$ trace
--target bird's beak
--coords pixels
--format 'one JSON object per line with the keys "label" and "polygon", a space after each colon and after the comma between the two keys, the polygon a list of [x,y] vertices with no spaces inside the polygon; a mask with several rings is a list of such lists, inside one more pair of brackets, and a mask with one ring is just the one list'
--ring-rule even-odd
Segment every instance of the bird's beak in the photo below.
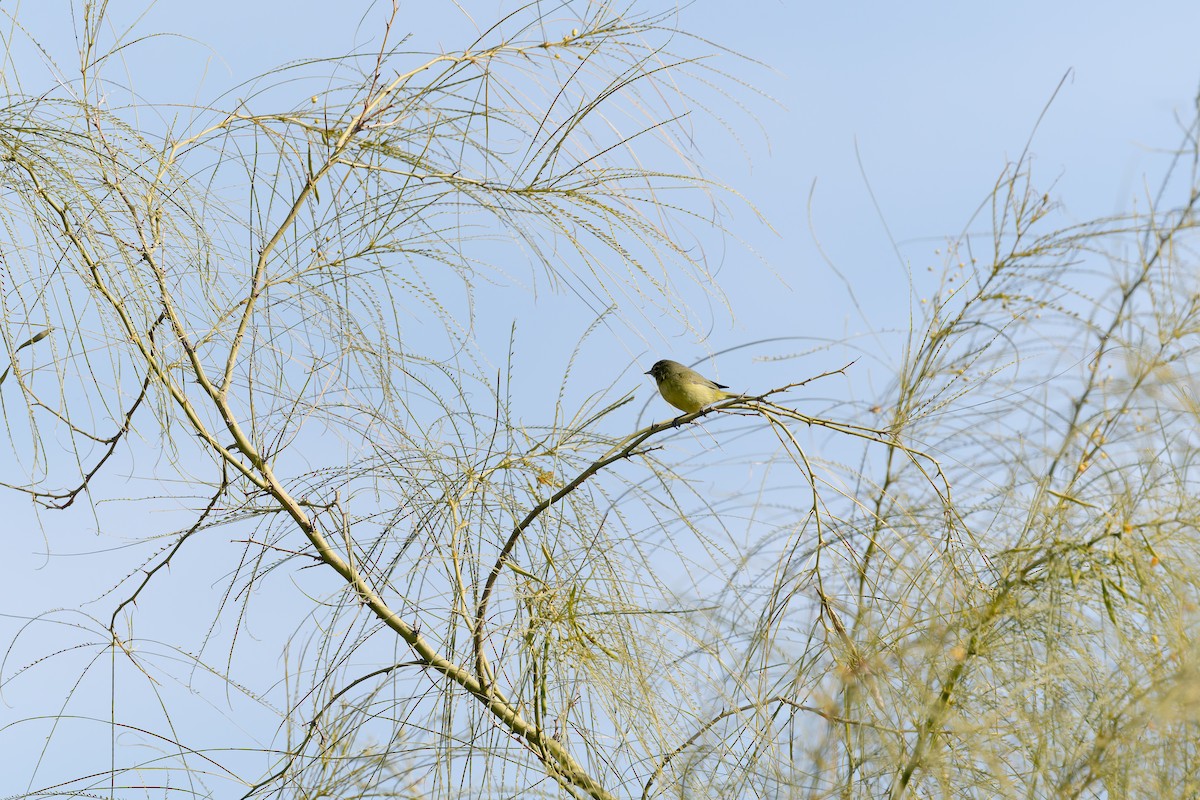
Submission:
{"label": "bird's beak", "polygon": [[652,373],[651,371],[647,371],[642,374],[648,375],[652,375]]}

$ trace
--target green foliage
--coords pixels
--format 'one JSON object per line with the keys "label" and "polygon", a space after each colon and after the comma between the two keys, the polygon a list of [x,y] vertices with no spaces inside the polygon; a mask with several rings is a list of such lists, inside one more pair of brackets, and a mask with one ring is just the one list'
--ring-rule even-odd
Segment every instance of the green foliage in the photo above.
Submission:
{"label": "green foliage", "polygon": [[[606,433],[630,399],[600,394],[535,426],[514,413],[509,384],[520,356],[494,371],[474,329],[479,293],[573,292],[610,320],[690,318],[677,289],[688,284],[724,300],[685,232],[736,195],[703,178],[683,145],[691,89],[732,84],[702,58],[666,49],[697,46],[663,17],[624,16],[605,4],[564,4],[570,33],[547,39],[541,5],[523,7],[461,51],[429,56],[392,46],[394,16],[376,53],[290,66],[156,134],[135,124],[137,109],[108,105],[98,11],[87,5],[81,76],[58,92],[13,91],[0,116],[6,365],[0,391],[12,456],[3,485],[51,512],[85,499],[98,527],[136,555],[113,569],[102,612],[56,611],[30,623],[60,644],[30,656],[20,635],[0,678],[7,690],[75,657],[84,659],[49,727],[47,764],[76,727],[113,745],[81,753],[78,774],[45,778],[30,764],[28,796],[167,786],[197,796],[957,797],[1194,794],[1198,552],[1196,350],[1200,319],[1194,252],[1199,183],[1177,171],[1148,212],[1064,226],[1022,158],[991,192],[991,231],[954,239],[882,395],[821,418],[801,411],[794,389],[856,370],[849,366],[628,433]],[[153,530],[112,533],[101,505],[128,493],[165,516]],[[213,745],[211,707],[244,739]],[[1196,161],[1194,125],[1175,169]],[[82,711],[99,685],[109,715]],[[116,464],[153,489],[122,487]],[[719,454],[702,452],[697,435],[720,440]],[[513,251],[535,266],[515,275]],[[187,583],[201,575],[217,599]],[[32,718],[0,730],[17,736]]]}

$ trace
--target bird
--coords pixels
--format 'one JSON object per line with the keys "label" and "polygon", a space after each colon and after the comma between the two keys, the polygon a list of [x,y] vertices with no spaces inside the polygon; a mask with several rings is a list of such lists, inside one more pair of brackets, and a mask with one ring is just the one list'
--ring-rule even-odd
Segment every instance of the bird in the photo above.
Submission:
{"label": "bird", "polygon": [[664,359],[656,362],[645,374],[652,376],[656,381],[659,392],[668,403],[686,413],[694,413],[711,404],[723,399],[743,396],[725,391],[727,386],[715,382],[704,377],[695,371],[673,360]]}

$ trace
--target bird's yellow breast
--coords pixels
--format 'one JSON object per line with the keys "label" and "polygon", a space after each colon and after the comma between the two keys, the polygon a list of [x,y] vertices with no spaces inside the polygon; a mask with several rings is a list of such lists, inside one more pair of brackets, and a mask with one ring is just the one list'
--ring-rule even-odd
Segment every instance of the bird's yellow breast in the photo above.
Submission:
{"label": "bird's yellow breast", "polygon": [[658,387],[663,398],[673,406],[687,413],[692,413],[710,404],[732,395],[722,390],[696,383],[680,381],[669,377],[660,383]]}

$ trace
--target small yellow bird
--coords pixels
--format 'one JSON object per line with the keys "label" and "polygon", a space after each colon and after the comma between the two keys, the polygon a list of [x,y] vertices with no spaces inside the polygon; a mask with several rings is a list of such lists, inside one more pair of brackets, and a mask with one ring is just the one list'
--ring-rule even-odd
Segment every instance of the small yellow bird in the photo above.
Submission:
{"label": "small yellow bird", "polygon": [[691,369],[677,362],[670,360],[659,360],[644,374],[651,375],[656,381],[657,387],[663,399],[676,408],[686,413],[692,413],[720,400],[742,396],[724,391],[728,387],[710,380]]}

